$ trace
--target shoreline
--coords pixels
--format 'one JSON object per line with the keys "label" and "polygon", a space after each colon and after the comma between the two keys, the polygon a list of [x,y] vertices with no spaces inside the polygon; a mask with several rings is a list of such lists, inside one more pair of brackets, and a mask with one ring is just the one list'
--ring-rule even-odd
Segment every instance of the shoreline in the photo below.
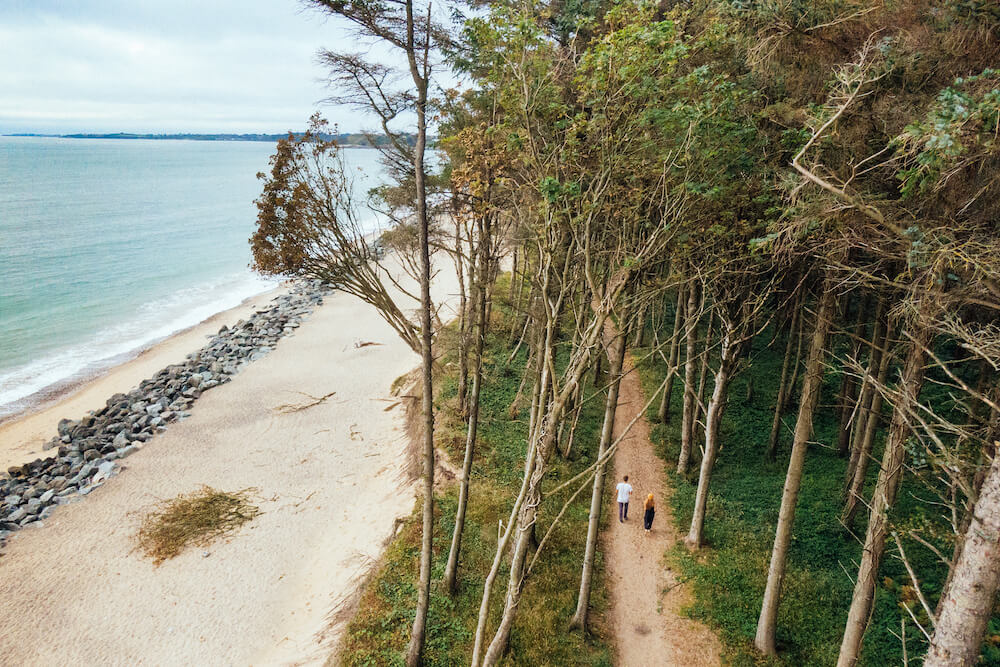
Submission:
{"label": "shoreline", "polygon": [[0,473],[12,465],[22,465],[36,458],[49,455],[42,447],[56,432],[56,425],[61,418],[78,419],[89,411],[100,409],[109,396],[119,393],[125,393],[169,364],[182,362],[187,354],[200,348],[220,327],[244,318],[290,289],[291,281],[284,281],[278,286],[247,298],[236,306],[220,311],[192,325],[183,328],[122,355],[122,360],[92,374],[52,385],[53,389],[46,389],[31,395],[28,399],[43,393],[48,394],[21,411],[0,417]]}
{"label": "shoreline", "polygon": [[[71,398],[15,424],[40,423],[49,436],[59,417],[81,418],[84,404],[97,409],[110,394],[109,414],[94,414],[95,419],[122,421],[121,412],[160,414],[171,425],[144,443],[140,429],[146,418],[118,434],[131,442],[104,464],[111,474],[54,509],[11,534],[0,560],[0,625],[0,653],[13,663],[79,662],[83,664],[325,664],[348,620],[336,614],[379,560],[400,519],[412,513],[416,496],[409,463],[410,446],[398,397],[389,394],[393,382],[419,364],[419,358],[368,304],[335,290],[272,349],[253,356],[231,378],[199,396],[186,417],[186,407],[154,409],[163,404],[151,392],[167,391],[141,381],[155,377],[185,390],[205,388],[204,365],[228,363],[216,356],[232,346],[203,340],[225,323],[239,339],[248,326],[232,326],[239,312],[228,311],[229,322],[214,318],[111,373],[116,383],[135,395],[115,397],[107,377],[91,383]],[[224,491],[252,489],[261,514],[232,535],[186,551],[156,567],[135,549],[135,537],[144,514],[163,501],[206,485]],[[444,320],[453,317],[457,279],[445,264],[431,288]],[[73,444],[59,447],[73,459],[80,423],[65,425]],[[20,481],[8,490],[38,502],[37,490]],[[172,362],[191,359],[185,368],[168,367]]]}
{"label": "shoreline", "polygon": [[135,361],[176,337],[184,335],[195,329],[245,307],[252,301],[264,298],[271,299],[287,290],[293,282],[289,280],[282,280],[279,284],[244,298],[238,303],[211,314],[199,321],[185,325],[163,336],[145,342],[132,349],[103,359],[108,365],[99,365],[91,371],[68,377],[57,381],[2,407],[20,403],[27,403],[24,407],[14,412],[0,415],[0,429],[11,422],[26,418],[36,413],[50,408],[67,399],[90,383],[97,381],[114,372],[121,367]]}

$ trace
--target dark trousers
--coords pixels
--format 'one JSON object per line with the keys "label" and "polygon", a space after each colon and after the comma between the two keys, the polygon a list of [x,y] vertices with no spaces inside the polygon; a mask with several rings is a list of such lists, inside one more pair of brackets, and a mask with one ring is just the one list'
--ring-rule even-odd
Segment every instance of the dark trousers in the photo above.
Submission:
{"label": "dark trousers", "polygon": [[629,502],[618,502],[619,512],[619,521],[627,520],[628,516],[628,508]]}
{"label": "dark trousers", "polygon": [[645,510],[644,517],[644,527],[646,530],[650,530],[655,513],[655,508],[650,508]]}

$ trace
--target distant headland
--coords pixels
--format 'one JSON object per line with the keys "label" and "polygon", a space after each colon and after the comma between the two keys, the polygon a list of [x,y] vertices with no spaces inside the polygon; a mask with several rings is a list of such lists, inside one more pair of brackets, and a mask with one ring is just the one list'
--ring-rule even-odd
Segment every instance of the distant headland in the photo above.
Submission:
{"label": "distant headland", "polygon": [[[82,139],[127,139],[211,141],[240,141],[275,142],[288,137],[289,133],[264,134],[260,133],[246,133],[242,134],[220,133],[131,133],[117,132],[115,133],[85,133],[63,134],[25,133],[10,133],[2,136],[23,137],[44,137]],[[382,145],[388,141],[383,135],[373,137],[363,133],[322,134],[323,140],[334,140],[342,146],[372,147]],[[292,132],[295,137],[302,136],[302,132]]]}

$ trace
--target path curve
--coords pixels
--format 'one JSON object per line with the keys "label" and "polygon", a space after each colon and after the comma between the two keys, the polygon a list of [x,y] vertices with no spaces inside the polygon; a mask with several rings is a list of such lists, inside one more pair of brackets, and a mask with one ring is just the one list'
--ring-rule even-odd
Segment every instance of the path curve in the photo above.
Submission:
{"label": "path curve", "polygon": [[[668,500],[670,491],[663,460],[657,456],[649,438],[649,424],[643,416],[634,425],[620,444],[613,460],[613,478],[608,485],[612,491],[624,475],[628,475],[634,490],[628,523],[618,523],[615,495],[611,495],[611,523],[605,534],[605,559],[611,594],[611,607],[608,620],[617,645],[617,664],[621,667],[662,667],[671,666],[696,667],[721,665],[721,647],[717,637],[705,626],[681,615],[681,609],[690,602],[690,591],[664,563],[664,555],[680,538],[675,528]],[[614,430],[617,439],[646,401],[631,355],[626,355]],[[654,493],[656,512],[652,530],[647,535],[642,527],[643,502],[649,492]]]}

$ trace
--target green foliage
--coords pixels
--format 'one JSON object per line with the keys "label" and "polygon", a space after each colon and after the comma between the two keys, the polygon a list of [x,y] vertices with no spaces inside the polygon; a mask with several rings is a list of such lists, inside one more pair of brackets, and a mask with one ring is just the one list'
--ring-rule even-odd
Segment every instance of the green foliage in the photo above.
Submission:
{"label": "green foliage", "polygon": [[910,155],[905,167],[896,173],[902,183],[901,191],[904,198],[912,198],[937,185],[943,171],[953,165],[959,157],[973,149],[988,153],[996,148],[996,131],[1000,118],[1000,70],[987,69],[977,75],[957,78],[953,84],[940,92],[925,118],[906,127],[904,133],[898,140],[904,154],[908,151]]}

